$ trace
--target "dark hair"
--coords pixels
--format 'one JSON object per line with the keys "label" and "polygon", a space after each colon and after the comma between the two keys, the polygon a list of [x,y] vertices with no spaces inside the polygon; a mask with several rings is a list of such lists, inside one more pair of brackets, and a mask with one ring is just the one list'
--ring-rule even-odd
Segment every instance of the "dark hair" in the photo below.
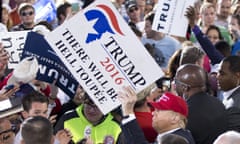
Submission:
{"label": "dark hair", "polygon": [[57,9],[57,16],[58,20],[61,20],[61,15],[67,16],[66,15],[66,9],[72,6],[70,3],[66,2],[64,4],[60,5]]}
{"label": "dark hair", "polygon": [[36,117],[31,117],[25,120],[22,124],[22,128],[21,132],[23,139],[25,143],[26,144],[51,144],[52,137],[53,135],[53,131],[51,122],[48,119],[41,116],[34,116]]}
{"label": "dark hair", "polygon": [[27,111],[28,112],[31,108],[32,103],[35,102],[46,103],[48,106],[49,102],[48,98],[40,93],[41,92],[36,91],[32,91],[32,92],[23,97],[22,102],[23,107],[24,111]]}
{"label": "dark hair", "polygon": [[230,56],[231,54],[231,46],[228,44],[229,43],[224,40],[219,40],[221,41],[216,42],[215,47],[224,57]]}
{"label": "dark hair", "polygon": [[41,25],[45,26],[48,30],[52,31],[53,29],[52,25],[46,21],[41,21],[36,24],[35,25],[35,26],[40,25]]}
{"label": "dark hair", "polygon": [[152,10],[152,12],[149,12],[144,18],[145,21],[150,21],[151,25],[152,24],[154,19],[155,14]]}
{"label": "dark hair", "polygon": [[235,73],[236,72],[240,72],[240,56],[230,56],[226,57],[221,61],[229,63],[229,69],[230,71]]}
{"label": "dark hair", "polygon": [[206,32],[206,36],[208,34],[210,30],[216,30],[218,32],[218,36],[220,40],[223,40],[224,39],[220,31],[219,27],[218,27],[214,25],[210,25],[207,30]]}
{"label": "dark hair", "polygon": [[138,29],[134,23],[130,22],[129,25],[130,27],[137,37],[142,37],[142,32]]}

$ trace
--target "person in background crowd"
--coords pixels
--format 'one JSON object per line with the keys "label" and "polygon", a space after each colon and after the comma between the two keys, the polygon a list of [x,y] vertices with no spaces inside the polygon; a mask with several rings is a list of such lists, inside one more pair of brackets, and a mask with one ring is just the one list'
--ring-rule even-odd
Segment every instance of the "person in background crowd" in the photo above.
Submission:
{"label": "person in background crowd", "polygon": [[154,3],[153,0],[146,0],[146,2],[144,12],[144,16],[151,12],[152,11],[154,7]]}
{"label": "person in background crowd", "polygon": [[57,13],[58,25],[61,25],[64,21],[70,17],[71,17],[72,13],[72,7],[70,3],[65,2],[65,3],[60,5],[57,9]]}
{"label": "person in background crowd", "polygon": [[15,0],[16,7],[10,12],[10,18],[11,18],[13,22],[13,26],[17,25],[21,23],[21,21],[18,11],[19,13],[19,6],[23,3],[27,1],[25,0]]}
{"label": "person in background crowd", "polygon": [[146,0],[136,0],[137,5],[140,11],[140,21],[143,21],[144,19],[145,14],[144,11],[145,13]]}
{"label": "person in background crowd", "polygon": [[[152,125],[154,129],[158,132],[157,142],[160,143],[159,142],[164,135],[169,134],[175,134],[183,137],[187,140],[189,144],[195,144],[194,140],[190,132],[186,129],[185,128],[187,121],[188,112],[188,108],[186,102],[180,97],[168,92],[169,93],[164,93],[160,99],[156,102],[151,102],[150,105],[155,109],[153,113]],[[137,144],[139,143],[144,144],[148,144],[148,143],[145,137],[136,120],[136,116],[134,114],[133,108],[135,103],[137,99],[136,93],[129,87],[123,87],[123,91],[119,92],[118,98],[120,101],[122,105],[123,118],[121,126],[127,142],[130,144]]]}
{"label": "person in background crowd", "polygon": [[227,30],[228,26],[228,23],[229,17],[231,13],[231,0],[218,0],[217,7],[217,19],[215,21],[215,25],[225,27]]}
{"label": "person in background crowd", "polygon": [[[55,121],[54,117],[49,117],[48,107],[49,101],[47,97],[43,95],[40,92],[34,91],[24,96],[22,100],[23,109],[22,116],[25,119],[35,116],[41,116],[47,118],[52,122],[50,123],[55,123]],[[56,134],[56,138],[54,142],[56,144],[60,142],[65,141],[65,139],[71,140],[71,136],[68,134],[67,133],[69,133],[67,130],[61,130],[63,131],[58,131]],[[22,139],[21,131],[19,131],[16,136],[14,142],[14,144],[20,144]],[[64,136],[62,133],[66,132],[64,133],[66,133]],[[63,136],[59,137],[59,135],[63,135]],[[66,142],[65,144],[67,144]]]}
{"label": "person in background crowd", "polygon": [[[206,34],[206,32],[209,26],[211,25],[215,25],[216,11],[216,9],[213,4],[209,3],[205,2],[207,3],[203,3],[200,10],[201,22],[201,24],[199,25],[202,31],[202,32]],[[226,40],[231,46],[232,42],[232,39],[229,32],[227,31],[229,30],[221,26],[218,26],[220,30],[222,37],[223,35],[224,40]]]}
{"label": "person in background crowd", "polygon": [[213,144],[239,144],[240,140],[240,133],[239,133],[235,131],[228,131],[224,133],[218,136],[218,137],[214,142]]}
{"label": "person in background crowd", "polygon": [[210,25],[207,30],[206,33],[206,35],[208,38],[212,43],[214,46],[219,40],[223,40],[224,39],[221,34],[220,30],[217,26],[213,25]]}
{"label": "person in background crowd", "polygon": [[12,27],[10,31],[19,31],[28,30],[32,30],[35,24],[34,25],[35,10],[33,6],[31,5],[33,4],[27,3],[22,3],[19,7],[19,11],[18,11],[20,16],[21,22],[21,23],[13,27]]}
{"label": "person in background crowd", "polygon": [[143,31],[143,22],[141,22],[140,15],[140,10],[135,0],[127,0],[125,3],[125,8],[126,6],[127,13],[129,17],[128,25],[131,26],[135,27],[141,31],[142,33]]}
{"label": "person in background crowd", "polygon": [[15,127],[11,124],[9,120],[5,118],[0,118],[0,144],[13,144],[15,135]]}
{"label": "person in background crowd", "polygon": [[227,113],[223,104],[215,97],[209,95],[206,91],[207,88],[206,85],[207,78],[206,73],[200,66],[193,64],[186,64],[179,67],[176,73],[175,79],[174,80],[177,94],[183,97],[187,102],[189,110],[188,121],[186,128],[190,130],[193,136],[193,137],[197,144],[211,144],[216,139],[218,135],[226,131],[228,126]]}
{"label": "person in background crowd", "polygon": [[238,14],[234,15],[232,15],[230,20],[229,29],[229,30],[232,35],[234,42],[233,46],[232,47],[231,55],[239,55],[240,57],[240,15]]}
{"label": "person in background crowd", "polygon": [[2,24],[3,24],[7,27],[7,31],[11,29],[10,28],[14,25],[12,25],[12,21],[9,14],[10,14],[10,9],[6,6],[8,5],[2,5],[2,22],[1,20]]}
{"label": "person in background crowd", "polygon": [[143,35],[142,40],[143,44],[149,43],[155,47],[155,55],[156,53],[155,59],[161,68],[166,69],[168,61],[175,51],[181,47],[180,43],[174,38],[168,35],[152,30],[153,18],[154,20],[155,13],[152,12],[145,16],[145,26],[144,31],[145,29],[145,35]]}

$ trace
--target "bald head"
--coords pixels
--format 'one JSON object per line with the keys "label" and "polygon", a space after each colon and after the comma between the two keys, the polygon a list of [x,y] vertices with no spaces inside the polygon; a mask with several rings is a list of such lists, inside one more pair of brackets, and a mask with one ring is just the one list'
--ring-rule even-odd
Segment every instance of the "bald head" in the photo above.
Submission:
{"label": "bald head", "polygon": [[177,71],[176,75],[181,81],[186,83],[187,84],[188,84],[193,87],[197,86],[201,86],[206,84],[206,73],[200,66],[193,64],[186,64],[181,66],[180,66]]}
{"label": "bald head", "polygon": [[187,93],[186,92],[191,95],[197,92],[204,91],[206,91],[206,83],[207,79],[206,72],[199,66],[195,64],[187,64],[180,66],[177,70],[175,78],[176,90],[179,95],[183,95]]}
{"label": "bald head", "polygon": [[239,144],[240,140],[240,133],[239,133],[235,131],[228,131],[222,134],[215,140],[213,144]]}

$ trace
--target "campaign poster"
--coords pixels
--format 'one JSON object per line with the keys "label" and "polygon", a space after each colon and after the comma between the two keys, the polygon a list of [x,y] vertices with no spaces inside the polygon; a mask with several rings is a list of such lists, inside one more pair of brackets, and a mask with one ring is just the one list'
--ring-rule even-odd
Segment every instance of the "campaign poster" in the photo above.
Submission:
{"label": "campaign poster", "polygon": [[145,88],[163,75],[163,73],[161,69],[147,51],[140,41],[132,31],[113,5],[109,0],[97,0],[86,8],[81,11],[50,33],[45,36],[46,39],[53,49],[57,54],[76,79],[81,85],[104,114],[109,112],[120,105],[120,103],[117,97],[119,91],[121,91],[123,86],[129,86],[137,92]]}
{"label": "campaign poster", "polygon": [[183,37],[185,37],[188,25],[188,21],[186,17],[184,16],[186,11],[187,7],[194,4],[195,0],[159,0],[158,2],[156,11],[152,27],[153,30],[168,34]]}
{"label": "campaign poster", "polygon": [[19,62],[21,57],[25,42],[28,31],[17,31],[15,32],[1,32],[0,35],[0,40],[2,43],[6,51],[7,50],[8,52],[10,57],[9,59],[8,68],[10,69],[14,69]]}
{"label": "campaign poster", "polygon": [[21,59],[23,59],[26,57],[34,57],[38,60],[39,68],[36,79],[50,83],[51,83],[55,82],[56,86],[60,88],[63,91],[69,96],[73,98],[75,94],[75,92],[79,83],[77,82],[71,73],[63,63],[44,38],[43,35],[33,32],[29,32],[27,36]]}

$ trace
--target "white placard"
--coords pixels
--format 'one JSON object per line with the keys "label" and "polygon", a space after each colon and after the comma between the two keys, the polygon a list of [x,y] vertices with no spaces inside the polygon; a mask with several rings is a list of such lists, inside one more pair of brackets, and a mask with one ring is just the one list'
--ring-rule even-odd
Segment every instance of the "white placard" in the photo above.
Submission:
{"label": "white placard", "polygon": [[13,69],[15,68],[18,63],[19,63],[24,46],[26,38],[28,31],[18,31],[14,32],[1,32],[0,34],[1,42],[2,42],[5,49],[6,50],[7,50],[10,56],[8,66],[8,68]]}
{"label": "white placard", "polygon": [[195,0],[159,0],[158,3],[156,12],[153,23],[152,28],[153,30],[168,34],[183,37],[185,38],[188,25],[188,21],[186,17],[184,16],[186,11],[186,8],[194,4]]}
{"label": "white placard", "polygon": [[120,105],[120,103],[117,98],[117,92],[120,91],[123,86],[130,86],[137,92],[138,92],[162,76],[164,75],[161,69],[146,50],[140,41],[135,35],[109,0],[98,0],[77,14],[52,32],[45,36],[46,39],[76,79],[87,92],[103,113],[105,114],[109,112]]}

